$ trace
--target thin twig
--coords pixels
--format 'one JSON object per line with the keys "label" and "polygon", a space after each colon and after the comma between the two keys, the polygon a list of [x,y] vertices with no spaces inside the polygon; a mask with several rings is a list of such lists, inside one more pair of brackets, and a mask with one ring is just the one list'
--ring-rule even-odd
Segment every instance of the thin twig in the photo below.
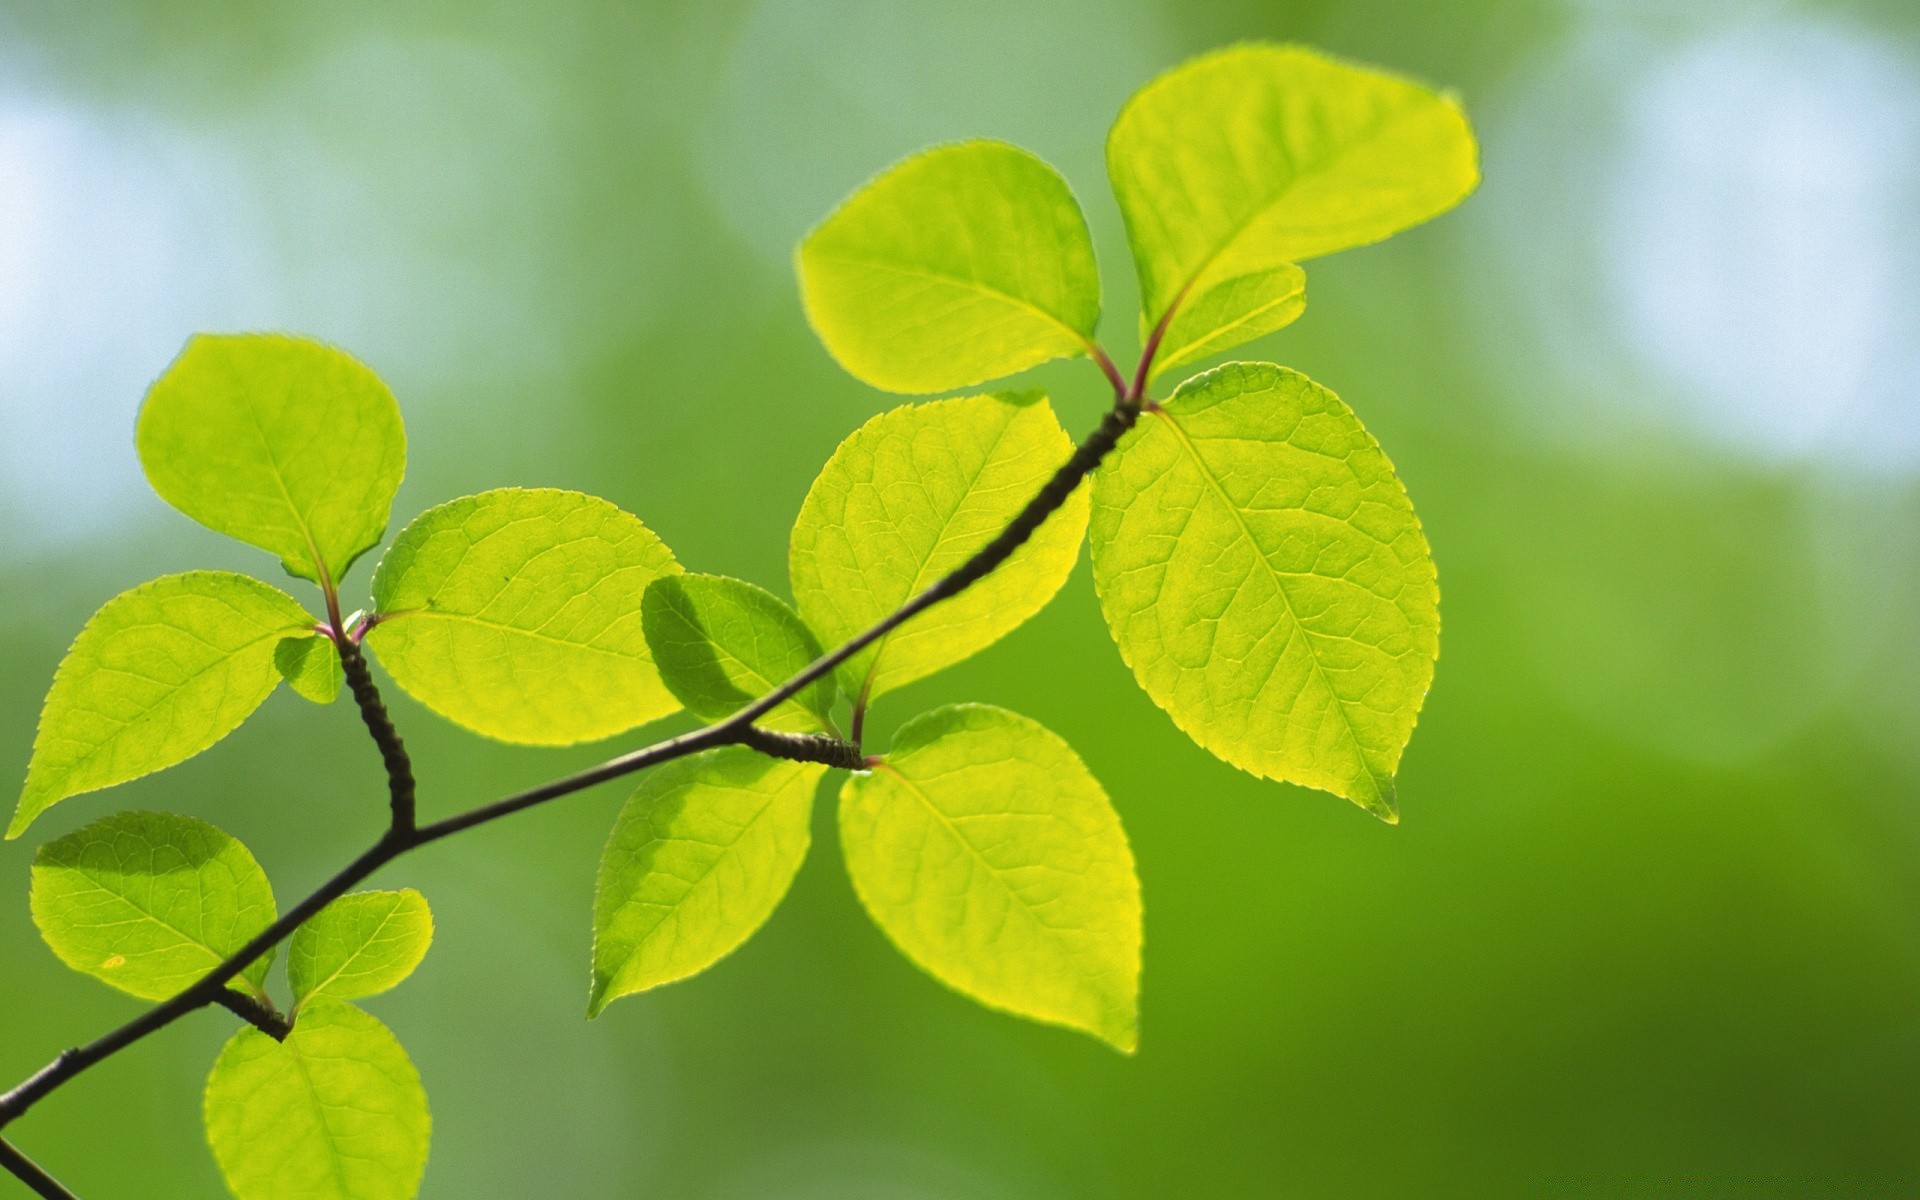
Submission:
{"label": "thin twig", "polygon": [[392,829],[411,833],[416,823],[416,785],[409,757],[401,737],[387,712],[358,639],[345,630],[339,630],[332,636],[341,658],[343,673],[367,729],[380,752],[388,778]]}
{"label": "thin twig", "polygon": [[78,1200],[77,1196],[66,1188],[24,1154],[4,1139],[0,1139],[0,1167],[4,1167],[45,1200]]}
{"label": "thin twig", "polygon": [[270,1004],[229,988],[222,988],[215,996],[214,1003],[224,1007],[276,1041],[284,1041],[292,1029],[291,1023]]}

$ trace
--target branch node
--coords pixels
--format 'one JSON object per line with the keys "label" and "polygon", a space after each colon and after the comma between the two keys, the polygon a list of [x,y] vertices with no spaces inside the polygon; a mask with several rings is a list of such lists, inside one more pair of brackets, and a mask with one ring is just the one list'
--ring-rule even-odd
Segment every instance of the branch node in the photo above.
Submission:
{"label": "branch node", "polygon": [[283,1042],[292,1030],[292,1024],[270,1004],[223,986],[212,1002],[228,1010],[277,1042]]}
{"label": "branch node", "polygon": [[804,762],[811,762],[850,770],[860,769],[863,759],[859,748],[850,742],[822,734],[779,732],[748,724],[738,732],[739,743],[769,756]]}
{"label": "branch node", "polygon": [[380,752],[388,776],[392,833],[409,837],[416,828],[416,785],[409,756],[372,677],[370,666],[357,640],[341,634],[335,638],[345,677],[366,726]]}

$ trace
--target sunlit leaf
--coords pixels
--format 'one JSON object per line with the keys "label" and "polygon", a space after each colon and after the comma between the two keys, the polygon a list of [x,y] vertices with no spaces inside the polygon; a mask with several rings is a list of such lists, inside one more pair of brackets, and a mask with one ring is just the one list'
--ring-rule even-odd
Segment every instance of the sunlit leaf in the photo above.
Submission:
{"label": "sunlit leaf", "polygon": [[380,620],[365,639],[400,686],[435,712],[479,733],[514,743],[564,744],[606,737],[669,714],[678,707],[655,668],[642,628],[642,598],[651,581],[680,570],[671,553],[642,522],[603,499],[555,489],[502,489],[452,501],[424,512],[401,533],[376,570],[373,588]]}
{"label": "sunlit leaf", "polygon": [[370,369],[340,350],[313,341],[276,334],[216,335],[197,335],[149,391],[135,432],[139,454],[153,488],[169,503],[206,526],[280,556],[287,572],[306,579],[340,579],[357,557],[382,539],[405,464],[405,438],[398,407],[385,385]]}
{"label": "sunlit leaf", "polygon": [[428,1156],[431,1120],[420,1078],[404,1049],[384,1025],[358,1008],[336,1000],[319,1000],[302,1010],[292,1032],[282,1044],[252,1027],[241,1029],[226,1045],[209,1076],[203,1102],[208,1139],[228,1187],[239,1200],[409,1200],[417,1194]]}
{"label": "sunlit leaf", "polygon": [[841,791],[840,824],[847,865],[862,903],[904,954],[940,980],[991,1007],[1089,1032],[1130,1053],[1136,1045],[1142,909],[1133,858],[1118,816],[1098,783],[1064,741],[1036,723],[1000,708],[962,704],[925,714],[902,726],[882,766],[850,778]]}
{"label": "sunlit leaf", "polygon": [[[160,1002],[183,991],[235,953],[277,918],[270,882],[243,844],[210,824],[178,815],[127,812],[104,818],[40,848],[32,866],[31,911],[44,940],[65,964],[141,999]],[[230,986],[258,995],[272,957],[269,951]]]}
{"label": "sunlit leaf", "polygon": [[284,638],[277,645],[274,656],[275,667],[296,693],[316,703],[329,704],[337,697],[343,680],[343,671],[337,648],[329,636],[311,633]]}
{"label": "sunlit leaf", "polygon": [[808,850],[810,805],[825,767],[770,758],[740,747],[725,747],[663,766],[644,779],[619,816],[601,862],[595,906],[594,972],[588,1011],[596,1016],[611,1000],[699,973],[738,947],[770,917],[789,887]]}
{"label": "sunlit leaf", "polygon": [[111,599],[88,621],[59,667],[43,707],[28,776],[6,837],[18,837],[40,813],[64,798],[117,784],[176,764],[204,750],[237,728],[271,693],[281,677],[275,665],[276,647],[287,634],[310,629],[315,621],[295,600],[264,583],[229,572],[195,571],[154,580]]}
{"label": "sunlit leaf", "polygon": [[930,149],[895,165],[850,197],[804,239],[797,254],[802,297],[815,331],[842,366],[864,382],[894,392],[929,393],[978,384],[1059,357],[1087,353],[1099,316],[1101,288],[1085,219],[1067,184],[1053,168],[1024,150],[996,141],[972,141]]}
{"label": "sunlit leaf", "polygon": [[[821,647],[796,613],[773,594],[743,581],[715,575],[682,574],[662,577],[649,586],[643,602],[644,631],[665,684],[690,713],[707,720],[723,719],[775,688],[821,655]],[[757,721],[768,728],[795,731],[827,731],[831,726],[831,709],[836,693],[832,676],[827,676]]]}
{"label": "sunlit leaf", "polygon": [[1305,272],[1290,263],[1226,279],[1189,297],[1177,308],[1162,337],[1150,372],[1154,377],[1198,361],[1283,327],[1298,317],[1305,309]]}
{"label": "sunlit leaf", "polygon": [[1477,153],[1471,130],[1457,102],[1407,79],[1345,63],[1299,46],[1246,44],[1195,59],[1148,83],[1121,111],[1107,143],[1108,168],[1137,262],[1145,327],[1153,327],[1176,304],[1193,309],[1176,320],[1162,369],[1226,349],[1283,325],[1298,314],[1298,280],[1289,263],[1375,241],[1441,213],[1459,202],[1478,183]]}
{"label": "sunlit leaf", "polygon": [[413,889],[352,893],[335,900],[296,931],[288,945],[288,976],[296,1004],[303,1007],[319,997],[350,1000],[385,992],[407,978],[424,958],[433,938],[433,920],[425,896]]}
{"label": "sunlit leaf", "polygon": [[1151,411],[1095,476],[1092,544],[1095,582],[1114,638],[1142,686],[1194,740],[1223,759],[1257,775],[1325,789],[1353,800],[1387,820],[1395,819],[1393,777],[1431,680],[1438,646],[1437,585],[1427,542],[1392,465],[1344,403],[1299,373],[1267,364],[1230,364],[1187,381],[1158,411]]}
{"label": "sunlit leaf", "polygon": [[[1072,453],[1073,445],[1039,392],[950,399],[897,408],[874,418],[841,444],[809,491],[793,530],[790,555],[792,587],[800,613],[825,644],[835,645],[870,626],[959,565],[996,536]],[[1065,582],[1078,556],[1089,505],[1083,490],[1073,495],[1005,565],[957,597],[935,607],[852,659],[843,669],[845,686],[855,695],[879,695],[959,661],[988,646],[1039,612]]]}

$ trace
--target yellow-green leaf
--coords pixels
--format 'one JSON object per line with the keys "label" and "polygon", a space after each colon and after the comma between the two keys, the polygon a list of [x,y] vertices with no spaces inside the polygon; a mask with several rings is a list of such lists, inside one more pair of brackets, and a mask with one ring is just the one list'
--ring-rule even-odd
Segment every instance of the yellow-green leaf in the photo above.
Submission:
{"label": "yellow-green leaf", "polygon": [[343,681],[343,670],[337,649],[330,636],[310,633],[284,638],[276,646],[274,660],[276,668],[294,692],[317,704],[330,704],[337,696]]}
{"label": "yellow-green leaf", "polygon": [[58,669],[43,708],[27,779],[6,837],[15,839],[47,808],[67,797],[117,784],[177,764],[211,746],[238,727],[271,693],[281,677],[275,665],[276,646],[289,634],[310,629],[315,619],[289,596],[261,582],[230,572],[196,571],[156,579],[109,600],[86,624]]}
{"label": "yellow-green leaf", "polygon": [[1467,195],[1478,181],[1476,145],[1457,101],[1401,77],[1349,64],[1296,45],[1245,44],[1195,59],[1153,80],[1125,105],[1109,137],[1106,159],[1139,273],[1144,327],[1150,328],[1177,305],[1194,310],[1175,319],[1163,368],[1212,354],[1279,327],[1298,314],[1298,279],[1289,264],[1383,238],[1446,211]]}
{"label": "yellow-green leaf", "polygon": [[384,1025],[358,1008],[337,1000],[318,1000],[303,1011],[283,1044],[252,1027],[241,1029],[225,1046],[209,1075],[204,1098],[204,1116],[208,1139],[229,1189],[240,1200],[411,1200],[418,1192],[428,1156],[432,1120],[420,1078],[404,1049]]}
{"label": "yellow-green leaf", "polygon": [[289,573],[303,578],[340,580],[357,557],[382,539],[405,464],[405,438],[398,406],[386,386],[369,368],[340,350],[313,341],[276,334],[196,336],[150,390],[137,421],[136,444],[148,478],[162,499],[208,527],[278,555]]}
{"label": "yellow-green leaf", "polygon": [[733,951],[766,922],[785,895],[809,848],[810,805],[825,767],[770,758],[740,747],[725,747],[661,767],[643,781],[620,814],[603,856],[596,892],[594,966],[589,1012],[596,1016],[611,1000],[697,974]]}
{"label": "yellow-green leaf", "polygon": [[847,865],[862,903],[905,955],[947,985],[991,1007],[1092,1033],[1128,1053],[1136,1047],[1142,911],[1134,861],[1121,823],[1098,782],[1066,743],[1037,723],[1003,709],[961,704],[925,714],[902,726],[882,766],[849,778],[841,793],[840,824]]}
{"label": "yellow-green leaf", "polygon": [[1101,289],[1086,221],[1067,184],[1053,168],[1026,151],[995,141],[970,141],[924,151],[895,165],[854,194],[802,240],[797,257],[802,297],[810,320],[826,347],[849,373],[876,387],[895,392],[930,393],[982,383],[1054,358],[1087,353],[1098,321]]}
{"label": "yellow-green leaf", "polygon": [[[790,553],[791,584],[801,616],[826,645],[838,644],[865,629],[958,566],[996,536],[1070,456],[1074,447],[1040,392],[955,398],[897,408],[872,419],[841,444],[811,488],[793,529]],[[858,654],[843,668],[845,685],[854,696],[877,696],[970,656],[1012,631],[1043,608],[1067,579],[1076,561],[1088,518],[1088,497],[1077,491],[999,570]]]}
{"label": "yellow-green leaf", "polygon": [[1296,266],[1286,264],[1225,279],[1194,294],[1178,306],[1164,331],[1149,373],[1154,377],[1193,363],[1283,327],[1301,315],[1305,307],[1305,272]]}
{"label": "yellow-green leaf", "polygon": [[[822,655],[818,641],[792,609],[773,594],[744,581],[716,575],[681,574],[662,577],[649,586],[643,602],[643,630],[666,685],[691,714],[707,720],[722,720],[777,687]],[[762,717],[757,723],[778,730],[819,732],[831,729],[831,708],[837,692],[830,674]]]}
{"label": "yellow-green leaf", "polygon": [[642,629],[642,599],[650,582],[680,570],[671,553],[641,521],[604,500],[567,490],[507,488],[459,499],[426,511],[401,533],[375,571],[374,595],[380,620],[365,639],[400,686],[432,710],[476,732],[508,742],[555,745],[607,737],[669,714],[679,707],[660,679]]}
{"label": "yellow-green leaf", "polygon": [[[127,812],[104,818],[40,848],[32,866],[31,909],[36,925],[50,948],[65,964],[143,1000],[162,1001],[182,992],[235,953],[276,919],[276,906],[269,882],[255,859],[240,842],[210,824],[179,815]],[[229,985],[258,996],[273,955],[270,950]]]}
{"label": "yellow-green leaf", "polygon": [[1390,821],[1395,819],[1393,777],[1432,678],[1438,646],[1438,592],[1430,552],[1408,498],[1385,455],[1344,403],[1296,371],[1259,363],[1227,365],[1187,381],[1162,408],[1150,411],[1095,476],[1092,543],[1094,576],[1105,616],[1121,651],[1143,688],[1198,744],[1245,771],[1335,792]]}
{"label": "yellow-green leaf", "polygon": [[298,1007],[320,997],[351,1000],[386,992],[409,976],[424,958],[433,938],[433,920],[426,898],[415,889],[351,893],[334,901],[298,929],[288,944],[288,978]]}

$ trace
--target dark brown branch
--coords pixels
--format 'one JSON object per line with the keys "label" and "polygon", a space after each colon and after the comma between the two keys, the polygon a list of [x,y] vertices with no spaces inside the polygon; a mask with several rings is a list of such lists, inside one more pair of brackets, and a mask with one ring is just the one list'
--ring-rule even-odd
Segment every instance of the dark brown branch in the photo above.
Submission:
{"label": "dark brown branch", "polygon": [[0,1165],[23,1182],[39,1196],[49,1200],[79,1200],[76,1196],[6,1140],[0,1138]]}
{"label": "dark brown branch", "polygon": [[822,734],[781,732],[750,725],[740,731],[739,743],[769,756],[851,770],[860,769],[864,758],[858,746],[851,742]]}
{"label": "dark brown branch", "polygon": [[416,822],[416,785],[409,756],[403,741],[386,710],[383,700],[373,680],[370,667],[357,639],[343,631],[333,638],[340,654],[344,676],[366,727],[379,750],[388,776],[392,830],[411,834]]}
{"label": "dark brown branch", "polygon": [[229,988],[223,988],[216,994],[213,1002],[227,1009],[276,1041],[283,1041],[292,1032],[292,1026],[277,1010],[269,1004]]}

